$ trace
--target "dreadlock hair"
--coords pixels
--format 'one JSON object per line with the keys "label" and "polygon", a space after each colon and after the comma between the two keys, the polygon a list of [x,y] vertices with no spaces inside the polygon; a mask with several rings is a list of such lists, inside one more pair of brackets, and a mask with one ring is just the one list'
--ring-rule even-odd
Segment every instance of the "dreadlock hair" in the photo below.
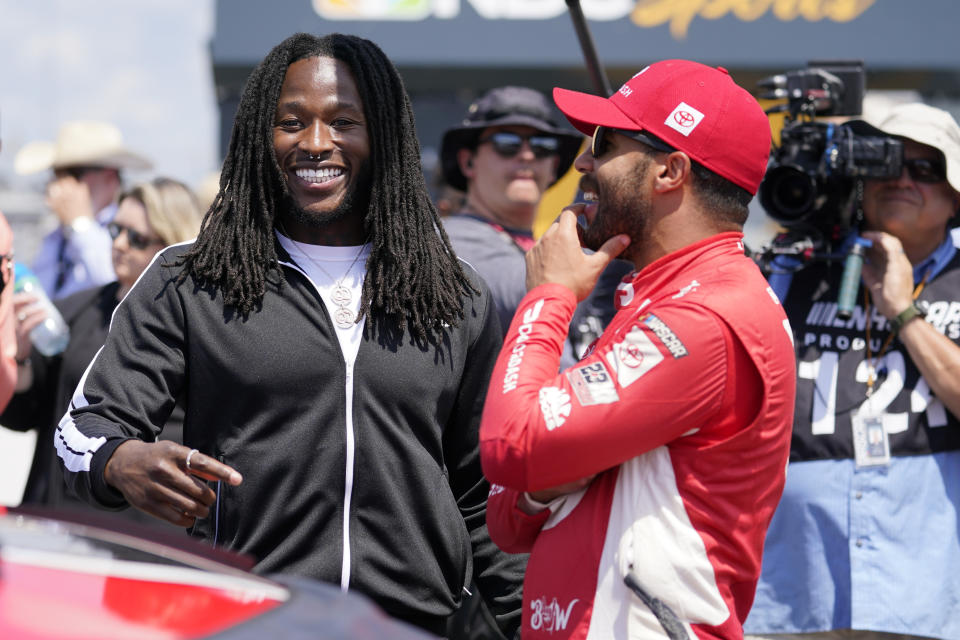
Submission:
{"label": "dreadlock hair", "polygon": [[319,37],[299,32],[283,41],[271,51],[249,77],[241,97],[220,180],[220,189],[206,216],[193,248],[183,256],[183,279],[189,272],[199,284],[218,288],[227,304],[244,316],[261,304],[270,270],[279,272],[273,226],[289,194],[274,152],[272,130],[281,87],[288,67],[294,62],[311,57],[329,57],[349,66],[361,96],[370,144],[371,193],[364,221],[371,243],[359,314],[368,316],[367,329],[387,319],[402,331],[405,324],[417,338],[426,339],[446,323],[456,326],[463,317],[463,297],[477,292],[458,263],[428,192],[420,164],[420,151],[410,101],[396,68],[375,43],[355,36],[336,34]]}

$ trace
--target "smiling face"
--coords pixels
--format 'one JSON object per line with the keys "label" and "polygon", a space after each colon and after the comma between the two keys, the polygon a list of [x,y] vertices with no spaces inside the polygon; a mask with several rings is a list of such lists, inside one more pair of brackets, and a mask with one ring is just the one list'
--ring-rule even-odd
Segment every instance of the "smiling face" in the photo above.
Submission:
{"label": "smiling face", "polygon": [[276,159],[292,200],[286,211],[281,215],[283,230],[298,241],[328,244],[361,244],[364,239],[364,222],[369,194],[370,172],[369,168],[370,144],[362,100],[351,72],[346,64],[333,58],[313,57],[294,62],[288,67],[280,93],[273,128],[273,143]]}
{"label": "smiling face", "polygon": [[491,137],[494,133],[505,132],[517,134],[523,138],[539,134],[543,136],[549,136],[530,126],[500,126],[484,129],[478,138],[480,142],[475,150],[462,150],[459,157],[462,171],[468,182],[468,199],[478,212],[487,215],[500,224],[517,229],[532,229],[537,207],[545,191],[555,179],[559,157],[557,153],[538,157],[532,148],[529,140],[525,139],[514,155],[506,157],[496,150]]}
{"label": "smiling face", "polygon": [[[934,183],[919,182],[913,179],[905,167],[899,178],[888,180],[874,180],[865,182],[863,197],[863,211],[866,224],[870,229],[884,231],[898,237],[905,244],[917,244],[919,249],[932,251],[943,241],[950,221],[960,206],[960,196],[945,180]],[[904,139],[904,160],[927,159],[942,163],[942,154],[935,148]]]}

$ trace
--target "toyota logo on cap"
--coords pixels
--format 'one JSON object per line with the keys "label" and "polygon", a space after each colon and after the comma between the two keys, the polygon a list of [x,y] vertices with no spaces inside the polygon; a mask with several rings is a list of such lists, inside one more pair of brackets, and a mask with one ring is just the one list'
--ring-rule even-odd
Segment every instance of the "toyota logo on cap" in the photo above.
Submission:
{"label": "toyota logo on cap", "polygon": [[674,109],[667,118],[664,124],[679,132],[685,136],[689,136],[692,131],[700,124],[704,117],[703,113],[684,102],[680,102]]}
{"label": "toyota logo on cap", "polygon": [[690,127],[694,125],[695,121],[694,116],[687,111],[679,110],[674,112],[674,119],[677,123],[679,125],[683,127]]}

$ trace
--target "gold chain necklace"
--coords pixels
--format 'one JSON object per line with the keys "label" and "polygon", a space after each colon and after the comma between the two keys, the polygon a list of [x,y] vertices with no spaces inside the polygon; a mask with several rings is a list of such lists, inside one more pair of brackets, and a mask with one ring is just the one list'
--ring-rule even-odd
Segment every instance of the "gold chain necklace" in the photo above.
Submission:
{"label": "gold chain necklace", "polygon": [[333,319],[338,328],[345,329],[351,328],[357,322],[357,314],[349,308],[352,302],[353,294],[352,290],[344,285],[344,282],[367,245],[367,240],[362,244],[358,252],[341,278],[337,280],[316,260],[304,251],[300,243],[290,237],[282,226],[278,224],[279,228],[291,242],[301,256],[306,259],[319,269],[335,285],[331,295],[331,299],[337,307],[333,314]]}

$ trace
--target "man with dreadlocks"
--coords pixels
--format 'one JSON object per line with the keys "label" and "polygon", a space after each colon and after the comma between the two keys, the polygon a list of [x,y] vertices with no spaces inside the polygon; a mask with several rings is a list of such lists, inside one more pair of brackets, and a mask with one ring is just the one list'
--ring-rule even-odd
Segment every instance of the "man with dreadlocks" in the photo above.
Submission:
{"label": "man with dreadlocks", "polygon": [[[484,523],[488,487],[479,467],[477,432],[486,386],[500,343],[500,328],[485,284],[455,258],[424,184],[410,100],[393,65],[375,44],[353,36],[296,34],[274,48],[250,77],[242,96],[217,196],[195,242],[162,251],[117,309],[106,344],[92,364],[55,436],[69,486],[92,502],[111,509],[130,505],[189,529],[190,535],[255,557],[259,572],[285,572],[329,581],[366,593],[390,614],[440,634],[474,572],[504,633],[511,634],[519,623],[520,567],[491,544]],[[156,438],[179,394],[186,398],[185,447]]]}

